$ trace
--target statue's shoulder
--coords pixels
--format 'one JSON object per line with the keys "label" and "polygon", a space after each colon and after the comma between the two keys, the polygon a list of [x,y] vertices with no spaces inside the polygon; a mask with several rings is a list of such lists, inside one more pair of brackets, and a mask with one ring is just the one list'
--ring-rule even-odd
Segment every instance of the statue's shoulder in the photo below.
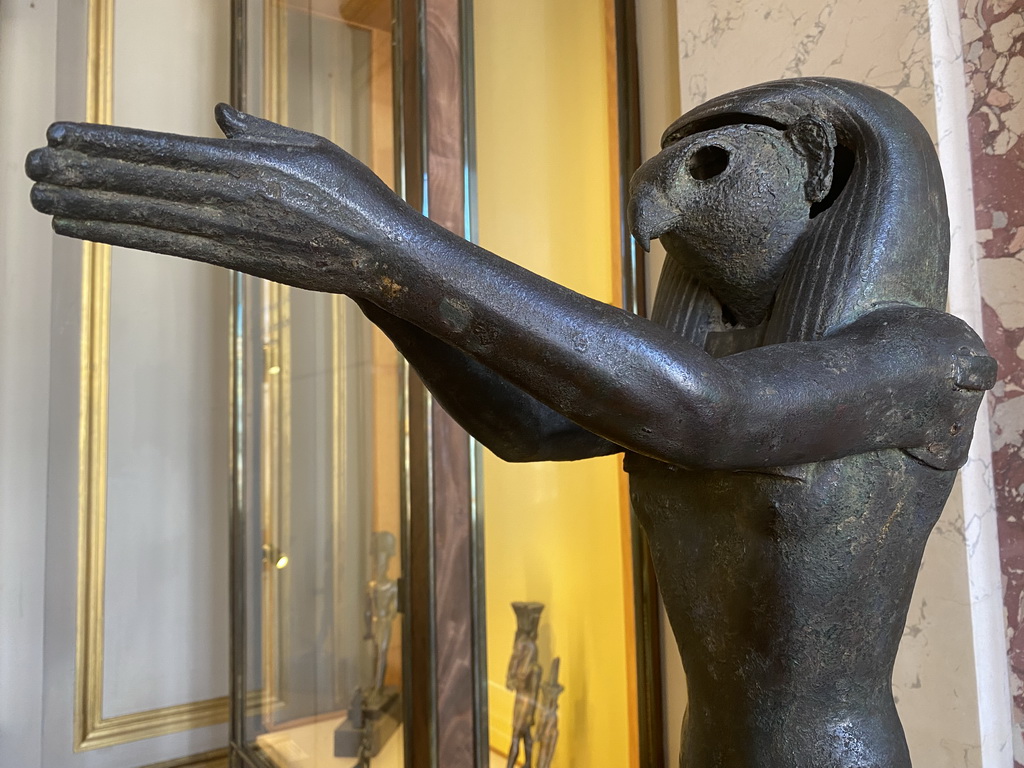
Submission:
{"label": "statue's shoulder", "polygon": [[997,363],[989,354],[979,334],[961,318],[943,311],[925,307],[902,305],[889,305],[875,309],[863,317],[854,324],[882,336],[900,337],[912,340],[919,345],[932,347],[949,361],[948,377],[953,387],[958,391],[985,392],[994,386],[997,374]]}
{"label": "statue's shoulder", "polygon": [[936,309],[903,305],[891,305],[876,309],[849,326],[850,330],[909,342],[916,346],[929,348],[943,363],[943,380],[939,382],[929,402],[921,405],[927,410],[930,423],[929,438],[923,445],[905,449],[908,454],[931,467],[944,470],[954,470],[966,463],[973,435],[976,416],[985,392],[993,387],[997,378],[997,363],[989,354],[980,336],[962,319]]}

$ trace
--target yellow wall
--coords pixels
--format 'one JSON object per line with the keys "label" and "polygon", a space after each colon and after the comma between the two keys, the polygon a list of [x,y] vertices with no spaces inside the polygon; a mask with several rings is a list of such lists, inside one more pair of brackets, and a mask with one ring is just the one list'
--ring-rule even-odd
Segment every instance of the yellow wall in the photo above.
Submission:
{"label": "yellow wall", "polygon": [[[484,247],[591,297],[610,302],[616,299],[615,244],[612,239],[613,204],[607,35],[604,3],[587,0],[475,0],[479,240]],[[510,465],[486,453],[483,482],[486,549],[487,620],[491,745],[502,753],[508,749],[513,696],[503,687],[515,630],[512,600],[533,600],[545,603],[538,645],[546,676],[551,657],[561,656],[560,736],[554,767],[622,768],[631,764],[630,725],[634,705],[628,676],[633,674],[630,595],[624,550],[619,457],[609,457],[581,462]]]}

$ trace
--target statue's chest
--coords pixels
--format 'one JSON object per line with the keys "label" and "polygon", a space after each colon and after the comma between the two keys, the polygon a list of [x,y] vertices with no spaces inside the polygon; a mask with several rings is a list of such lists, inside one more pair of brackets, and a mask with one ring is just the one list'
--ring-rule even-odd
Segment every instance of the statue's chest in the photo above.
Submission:
{"label": "statue's chest", "polygon": [[793,595],[812,595],[807,621],[821,600],[854,601],[885,588],[885,584],[911,584],[919,553],[948,493],[950,478],[915,462],[900,451],[889,450],[807,465],[755,471],[688,470],[637,456],[627,457],[632,507],[645,531],[666,610],[677,632],[692,630],[692,637],[720,638],[732,632],[747,632],[764,605],[780,615],[793,613]]}
{"label": "statue's chest", "polygon": [[907,535],[920,528],[930,528],[948,489],[934,487],[920,473],[932,473],[901,452],[890,450],[797,466],[734,471],[685,469],[634,454],[627,455],[623,468],[629,473],[632,506],[653,545],[656,538],[677,548],[704,547],[712,542],[730,541],[741,547],[784,549],[807,546],[847,549],[854,541],[870,542],[877,532],[898,529]]}
{"label": "statue's chest", "polygon": [[761,472],[716,471],[694,470],[670,465],[633,454],[627,456],[623,466],[630,476],[630,492],[633,511],[646,531],[653,547],[672,541],[677,550],[691,547],[705,547],[709,541],[736,540],[751,537],[758,539],[791,535],[800,520],[801,497],[806,495],[808,469],[800,467],[784,470],[772,469]]}

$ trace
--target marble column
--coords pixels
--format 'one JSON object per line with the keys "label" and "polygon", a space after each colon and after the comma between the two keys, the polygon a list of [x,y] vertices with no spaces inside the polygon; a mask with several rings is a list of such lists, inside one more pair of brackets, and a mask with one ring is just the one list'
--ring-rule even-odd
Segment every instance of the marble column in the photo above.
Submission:
{"label": "marble column", "polygon": [[1000,364],[1000,379],[992,395],[991,427],[993,468],[1009,651],[1010,686],[1013,697],[1013,749],[1016,768],[1024,767],[1024,632],[1024,476],[1024,188],[1024,18],[1024,0],[967,0],[961,3],[964,64],[968,90],[969,126],[977,242],[980,253],[981,292],[986,343]]}
{"label": "marble column", "polygon": [[[711,96],[760,81],[801,76],[834,76],[867,83],[892,94],[912,110],[935,138],[946,177],[953,241],[951,260],[950,309],[982,331],[981,285],[987,283],[988,264],[982,259],[980,277],[974,242],[974,199],[971,192],[971,154],[967,134],[969,104],[965,95],[959,6],[952,0],[679,0],[677,7],[681,106],[684,111]],[[929,541],[895,670],[894,690],[915,766],[1007,768],[1012,765],[1011,715],[994,487],[986,411],[978,424],[979,435],[970,461]],[[1003,279],[1007,307],[1014,306],[1017,334],[1008,348],[1024,375],[1024,344],[1024,298],[1011,302],[1024,291],[1024,261],[1014,261],[1015,294],[1007,286],[1010,278]],[[1024,440],[1024,407],[1018,407],[1013,454],[1016,458]],[[1024,109],[1005,120],[1016,138],[1024,122]],[[1017,102],[1004,87],[995,98],[1008,113]],[[1011,33],[1005,25],[999,41],[1008,57],[1007,34],[1019,44],[1020,30]],[[1017,573],[1024,562],[1024,537],[1018,530]],[[1013,227],[1011,207],[1004,204],[1000,225]],[[999,447],[1001,414],[993,414],[994,440]],[[1017,483],[999,481],[1024,490],[1024,469],[1019,469]],[[1012,0],[992,1],[1009,12]],[[1023,386],[996,399],[1024,394]],[[1024,226],[1015,247],[1024,248]],[[1006,238],[1016,237],[1017,230],[1006,229]],[[1024,74],[1017,76],[1017,87],[1024,86]]]}

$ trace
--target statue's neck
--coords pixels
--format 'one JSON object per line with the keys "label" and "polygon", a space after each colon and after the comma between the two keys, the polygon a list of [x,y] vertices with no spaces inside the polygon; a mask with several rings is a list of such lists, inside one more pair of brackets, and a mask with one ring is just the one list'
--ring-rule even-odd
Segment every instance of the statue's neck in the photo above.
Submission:
{"label": "statue's neck", "polygon": [[651,316],[652,321],[664,326],[695,344],[705,349],[715,357],[719,357],[759,346],[763,343],[767,320],[751,328],[730,325],[722,321],[721,305],[706,286],[684,268],[678,260],[670,256],[665,259]]}

